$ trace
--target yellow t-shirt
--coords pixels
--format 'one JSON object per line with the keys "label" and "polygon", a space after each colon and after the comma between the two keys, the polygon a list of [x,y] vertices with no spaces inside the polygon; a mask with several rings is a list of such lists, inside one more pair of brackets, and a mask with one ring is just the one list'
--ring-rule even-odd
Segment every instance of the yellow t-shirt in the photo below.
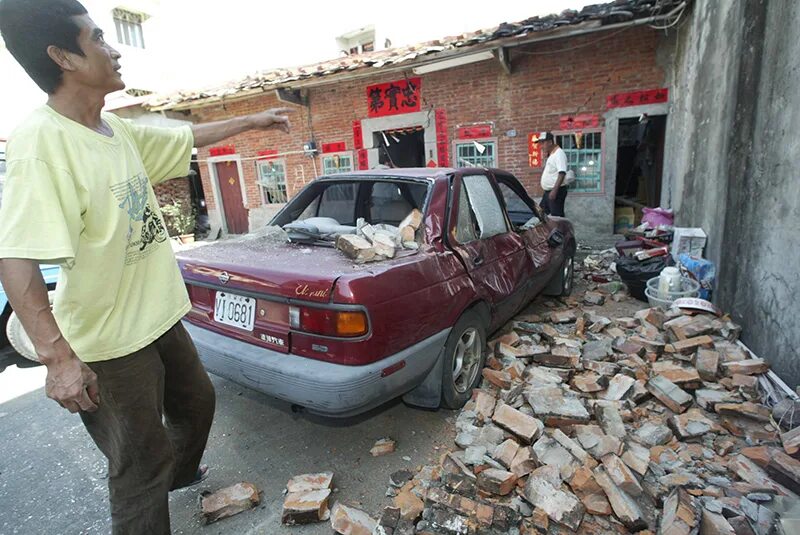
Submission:
{"label": "yellow t-shirt", "polygon": [[174,257],[152,185],[169,178],[188,175],[193,139],[190,127],[158,128],[133,124],[109,113],[101,116],[113,130],[113,137],[103,136],[45,106],[36,111],[14,131],[7,145],[7,172],[0,210],[0,258],[21,258],[62,265],[53,307],[56,322],[78,357],[85,362],[109,360],[135,352],[157,339],[191,309],[187,293]]}

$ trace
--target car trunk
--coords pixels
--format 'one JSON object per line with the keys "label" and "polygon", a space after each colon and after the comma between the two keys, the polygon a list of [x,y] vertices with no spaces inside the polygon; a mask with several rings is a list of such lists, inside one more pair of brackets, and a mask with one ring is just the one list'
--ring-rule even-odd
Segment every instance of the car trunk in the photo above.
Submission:
{"label": "car trunk", "polygon": [[181,253],[178,259],[193,307],[186,319],[203,327],[252,343],[284,352],[291,351],[291,308],[297,315],[297,305],[309,305],[300,309],[319,313],[329,303],[337,279],[342,275],[360,269],[333,248],[287,244],[261,237],[253,239],[240,239],[223,242]]}

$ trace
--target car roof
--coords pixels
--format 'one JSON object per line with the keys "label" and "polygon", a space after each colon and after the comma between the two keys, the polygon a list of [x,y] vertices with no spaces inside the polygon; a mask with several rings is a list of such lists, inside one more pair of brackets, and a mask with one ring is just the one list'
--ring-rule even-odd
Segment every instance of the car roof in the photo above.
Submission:
{"label": "car roof", "polygon": [[420,168],[395,168],[377,169],[358,171],[329,175],[320,176],[317,180],[340,180],[350,178],[371,178],[380,180],[413,179],[425,179],[431,181],[444,178],[455,173],[464,174],[488,171],[499,174],[506,175],[511,175],[511,173],[499,169],[489,168],[479,168],[475,167],[469,168],[433,167],[434,168],[424,167]]}

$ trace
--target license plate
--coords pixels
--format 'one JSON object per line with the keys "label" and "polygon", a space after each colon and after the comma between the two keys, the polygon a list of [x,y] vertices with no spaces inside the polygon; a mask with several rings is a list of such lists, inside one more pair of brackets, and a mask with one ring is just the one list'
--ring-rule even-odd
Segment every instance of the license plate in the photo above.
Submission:
{"label": "license plate", "polygon": [[215,300],[214,320],[219,323],[235,327],[249,331],[253,331],[254,326],[256,302],[254,298],[248,297],[222,292],[217,292]]}

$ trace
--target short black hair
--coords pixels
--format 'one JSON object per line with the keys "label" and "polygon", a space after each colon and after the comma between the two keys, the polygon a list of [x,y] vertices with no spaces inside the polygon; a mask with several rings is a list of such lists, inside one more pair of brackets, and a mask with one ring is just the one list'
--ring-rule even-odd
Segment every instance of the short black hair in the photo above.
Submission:
{"label": "short black hair", "polygon": [[54,93],[62,82],[62,70],[48,55],[47,48],[52,45],[64,50],[83,55],[77,39],[81,30],[72,17],[86,15],[88,10],[77,0],[0,0],[0,33],[9,51],[38,86],[48,94]]}

